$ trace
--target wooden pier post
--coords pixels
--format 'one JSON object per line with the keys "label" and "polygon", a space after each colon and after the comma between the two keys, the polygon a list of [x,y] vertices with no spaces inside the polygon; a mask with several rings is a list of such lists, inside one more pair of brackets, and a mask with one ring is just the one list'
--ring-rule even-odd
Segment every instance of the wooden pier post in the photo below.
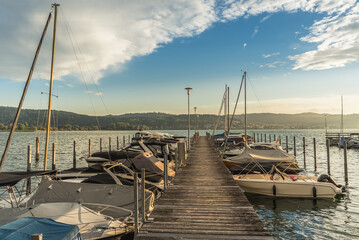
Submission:
{"label": "wooden pier post", "polygon": [[317,170],[317,163],[316,148],[316,140],[317,139],[313,138],[313,146],[314,160],[314,167],[315,173]]}
{"label": "wooden pier post", "polygon": [[273,142],[271,141],[272,139],[271,138],[271,134],[269,134],[269,142]]}
{"label": "wooden pier post", "polygon": [[141,197],[142,195],[141,201],[142,223],[142,224],[145,223],[146,219],[146,206],[145,202],[146,198],[145,191],[145,168],[142,168],[141,171]]}
{"label": "wooden pier post", "polygon": [[130,146],[131,141],[131,137],[132,136],[128,135],[128,142]]}
{"label": "wooden pier post", "polygon": [[305,137],[303,137],[303,153],[304,167],[306,170],[306,144]]}
{"label": "wooden pier post", "polygon": [[121,149],[120,148],[120,146],[119,137],[117,135],[117,150]]}
{"label": "wooden pier post", "polygon": [[139,218],[138,203],[138,173],[134,173],[134,232],[135,236],[137,235],[138,231],[138,222]]}
{"label": "wooden pier post", "polygon": [[276,135],[274,133],[274,143],[276,140]]}
{"label": "wooden pier post", "polygon": [[256,135],[257,134],[253,133],[253,141],[255,144],[256,140]]}
{"label": "wooden pier post", "polygon": [[282,142],[281,135],[279,135],[279,145],[282,145]]}
{"label": "wooden pier post", "polygon": [[176,148],[175,151],[175,172],[177,172],[178,168],[178,148]]}
{"label": "wooden pier post", "polygon": [[331,173],[330,168],[330,139],[326,139],[327,155],[327,167],[328,175],[332,174]]}
{"label": "wooden pier post", "polygon": [[178,154],[178,155],[180,166],[184,163],[185,159],[186,149],[185,143],[183,142],[179,142],[178,144],[177,142]]}
{"label": "wooden pier post", "polygon": [[261,142],[263,142],[263,134],[261,132]]}
{"label": "wooden pier post", "polygon": [[347,142],[345,139],[344,144],[344,170],[345,182],[347,186],[348,184],[348,170],[347,155]]}
{"label": "wooden pier post", "polygon": [[167,162],[168,158],[168,154],[166,152],[164,155],[164,191],[166,191],[168,186],[168,160]]}
{"label": "wooden pier post", "polygon": [[111,151],[111,137],[109,137],[109,151]]}
{"label": "wooden pier post", "polygon": [[126,138],[127,137],[123,136],[123,147],[126,147]]}
{"label": "wooden pier post", "polygon": [[267,136],[265,132],[264,137],[265,140],[263,141],[267,142]]}
{"label": "wooden pier post", "polygon": [[260,138],[259,137],[259,133],[257,133],[257,141],[258,143]]}
{"label": "wooden pier post", "polygon": [[88,155],[90,158],[91,154],[91,139],[89,139],[89,143],[88,150],[89,154]]}
{"label": "wooden pier post", "polygon": [[74,141],[73,144],[73,169],[76,169],[76,141]]}
{"label": "wooden pier post", "polygon": [[288,136],[286,136],[286,151],[288,154]]}
{"label": "wooden pier post", "polygon": [[[28,146],[27,159],[27,172],[31,172],[31,145]],[[29,178],[31,177],[27,178],[26,185],[26,195],[30,195],[31,191],[31,178]]]}
{"label": "wooden pier post", "polygon": [[52,146],[52,170],[56,170],[56,158],[55,160],[56,154],[56,150],[55,143],[53,143]]}
{"label": "wooden pier post", "polygon": [[103,149],[102,148],[102,138],[100,138],[100,151],[101,153]]}
{"label": "wooden pier post", "polygon": [[293,146],[294,156],[298,155],[296,153],[296,136],[294,136],[293,139]]}
{"label": "wooden pier post", "polygon": [[39,161],[40,157],[39,151],[40,147],[39,144],[40,146],[39,141],[40,141],[38,136],[37,138],[36,136],[36,147],[35,152],[36,150],[35,156],[35,160],[36,162]]}

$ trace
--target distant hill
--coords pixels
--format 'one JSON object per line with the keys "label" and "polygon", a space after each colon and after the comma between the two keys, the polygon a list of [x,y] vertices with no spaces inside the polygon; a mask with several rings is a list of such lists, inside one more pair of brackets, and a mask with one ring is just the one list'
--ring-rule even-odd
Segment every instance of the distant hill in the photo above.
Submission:
{"label": "distant hill", "polygon": [[[166,130],[187,129],[188,125],[188,114],[183,114],[178,115],[154,112],[146,113],[130,113],[121,115],[91,116],[63,111],[54,110],[52,113],[52,126],[60,130],[134,130],[139,128],[146,129]],[[324,128],[325,115],[313,113],[289,114],[257,113],[247,115],[249,129],[313,129]],[[45,129],[46,110],[23,109],[18,124],[18,130],[34,130]],[[0,107],[0,130],[7,130],[10,126],[16,113],[16,108],[12,107]],[[210,130],[214,128],[218,116],[211,114],[201,114],[199,117],[198,128]],[[344,124],[345,128],[359,128],[359,114],[344,115]],[[336,129],[340,128],[340,115],[327,115],[328,128]],[[243,129],[244,115],[236,115],[233,121],[233,125],[232,129]],[[223,116],[221,116],[218,128],[223,129],[224,125]],[[194,114],[191,117],[192,130],[194,127]]]}

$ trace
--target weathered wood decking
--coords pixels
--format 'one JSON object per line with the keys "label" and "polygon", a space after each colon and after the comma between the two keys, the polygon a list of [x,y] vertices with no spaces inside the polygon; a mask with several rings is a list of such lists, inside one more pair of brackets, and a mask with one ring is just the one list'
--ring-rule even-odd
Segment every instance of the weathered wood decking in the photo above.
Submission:
{"label": "weathered wood decking", "polygon": [[262,222],[245,196],[235,182],[215,151],[210,145],[206,137],[200,137],[199,140],[191,150],[187,162],[187,166],[178,171],[171,185],[156,204],[154,210],[149,217],[154,219],[144,224],[139,233],[135,239],[208,239],[272,239],[269,232],[265,229]]}

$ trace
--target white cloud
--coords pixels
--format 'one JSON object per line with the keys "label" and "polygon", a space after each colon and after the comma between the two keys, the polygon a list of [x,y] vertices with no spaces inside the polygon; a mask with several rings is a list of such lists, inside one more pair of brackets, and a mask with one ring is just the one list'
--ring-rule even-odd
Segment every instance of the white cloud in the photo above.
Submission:
{"label": "white cloud", "polygon": [[251,38],[253,38],[258,32],[258,26],[256,26],[253,33],[252,34]]}
{"label": "white cloud", "polygon": [[261,23],[267,20],[272,16],[270,15],[268,15],[264,17],[260,20]]}
{"label": "white cloud", "polygon": [[102,96],[102,93],[100,92],[95,92],[97,93],[92,93],[97,96]]}
{"label": "white cloud", "polygon": [[247,43],[244,43],[243,46],[244,49],[247,45]]}
{"label": "white cloud", "polygon": [[[179,0],[175,1],[159,0],[122,1],[110,0],[100,3],[94,0],[80,0],[74,1],[64,0],[58,2],[62,5],[59,11],[55,67],[55,79],[60,79],[67,75],[73,75],[81,79],[81,75],[62,17],[63,11],[70,25],[79,46],[95,81],[107,74],[122,69],[124,63],[128,62],[135,56],[140,56],[150,54],[156,49],[178,37],[189,37],[200,34],[218,20],[215,10],[215,0],[196,1],[188,0]],[[19,0],[0,2],[0,51],[2,56],[0,60],[0,77],[25,81],[34,53],[48,14],[49,4],[41,0]],[[48,79],[51,45],[52,25],[50,25],[35,71],[40,78]],[[86,67],[82,64],[82,68],[85,72]],[[82,56],[78,55],[80,61]]]}
{"label": "white cloud", "polygon": [[279,66],[281,66],[285,64],[285,62],[280,61],[276,61],[274,62],[268,63],[264,65],[260,65],[261,68],[265,67],[265,66],[269,68],[275,68]]}
{"label": "white cloud", "polygon": [[278,55],[281,53],[279,52],[275,52],[277,53],[267,54],[266,54],[261,55],[265,58],[267,58]]}

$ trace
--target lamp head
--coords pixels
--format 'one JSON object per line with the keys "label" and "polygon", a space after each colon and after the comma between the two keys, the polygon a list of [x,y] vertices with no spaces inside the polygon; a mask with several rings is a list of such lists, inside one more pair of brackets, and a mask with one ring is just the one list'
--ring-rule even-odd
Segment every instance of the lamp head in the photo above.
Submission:
{"label": "lamp head", "polygon": [[187,90],[187,94],[190,95],[190,90],[191,92],[192,88],[188,87],[184,89],[186,89]]}

